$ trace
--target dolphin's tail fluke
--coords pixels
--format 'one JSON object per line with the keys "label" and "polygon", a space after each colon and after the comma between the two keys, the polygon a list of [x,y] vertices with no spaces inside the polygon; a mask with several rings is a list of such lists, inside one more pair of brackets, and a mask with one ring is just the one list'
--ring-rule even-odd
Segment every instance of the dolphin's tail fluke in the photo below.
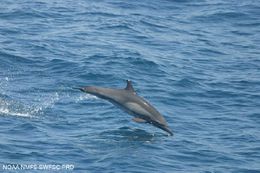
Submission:
{"label": "dolphin's tail fluke", "polygon": [[172,137],[173,135],[173,134],[172,130],[168,127],[163,127],[162,129],[169,133]]}
{"label": "dolphin's tail fluke", "polygon": [[157,127],[169,133],[171,137],[172,135],[173,137],[173,133],[171,129],[167,126],[160,125],[158,126]]}
{"label": "dolphin's tail fluke", "polygon": [[78,87],[72,87],[72,89],[80,90],[82,88]]}
{"label": "dolphin's tail fluke", "polygon": [[83,88],[79,87],[72,87],[72,89],[80,90],[83,91]]}

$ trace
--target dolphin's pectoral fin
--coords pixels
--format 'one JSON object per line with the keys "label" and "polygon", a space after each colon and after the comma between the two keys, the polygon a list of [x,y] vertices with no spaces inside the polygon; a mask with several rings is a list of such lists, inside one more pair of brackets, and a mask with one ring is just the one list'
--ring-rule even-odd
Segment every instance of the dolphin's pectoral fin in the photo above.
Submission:
{"label": "dolphin's pectoral fin", "polygon": [[136,117],[135,116],[132,120],[135,122],[140,123],[146,123],[147,121],[143,119]]}
{"label": "dolphin's pectoral fin", "polygon": [[136,94],[136,93],[132,85],[132,82],[130,80],[126,80],[127,84],[126,88],[124,89],[132,92],[134,93],[132,94]]}

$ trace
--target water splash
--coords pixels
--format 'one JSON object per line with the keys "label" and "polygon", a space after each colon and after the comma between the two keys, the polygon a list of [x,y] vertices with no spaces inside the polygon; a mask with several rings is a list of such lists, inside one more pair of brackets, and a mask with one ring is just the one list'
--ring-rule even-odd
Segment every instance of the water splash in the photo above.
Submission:
{"label": "water splash", "polygon": [[3,115],[1,114],[6,115],[16,116],[25,117],[30,117],[32,116],[28,113],[21,113],[13,111],[13,112],[8,109],[9,108],[0,107],[0,115]]}
{"label": "water splash", "polygon": [[28,97],[28,94],[15,94],[18,95],[19,99],[8,97],[13,94],[8,93],[10,92],[10,87],[13,80],[14,80],[12,76],[4,75],[0,77],[0,115],[4,115],[7,116],[9,115],[14,116],[27,117],[31,117],[42,114],[43,113],[45,109],[52,107],[60,98],[59,94],[56,92],[48,93],[46,96],[46,93],[40,93],[36,91],[33,93],[37,93],[34,95],[30,95],[29,97],[34,99],[26,100],[22,100],[23,98]]}
{"label": "water splash", "polygon": [[44,111],[44,110],[53,106],[59,99],[59,94],[56,92],[50,96],[43,98],[39,99],[39,103],[32,104],[24,103],[17,101],[9,99],[4,98],[0,98],[0,115],[4,115],[6,116],[10,115],[12,116],[29,117],[33,117],[39,115],[41,115]]}
{"label": "water splash", "polygon": [[5,88],[7,88],[9,81],[10,80],[9,77],[5,76],[7,77],[0,77],[0,92],[1,94],[5,94]]}
{"label": "water splash", "polygon": [[83,100],[96,99],[98,99],[96,96],[88,94],[83,94],[79,95],[79,96],[75,98],[75,102],[77,103]]}

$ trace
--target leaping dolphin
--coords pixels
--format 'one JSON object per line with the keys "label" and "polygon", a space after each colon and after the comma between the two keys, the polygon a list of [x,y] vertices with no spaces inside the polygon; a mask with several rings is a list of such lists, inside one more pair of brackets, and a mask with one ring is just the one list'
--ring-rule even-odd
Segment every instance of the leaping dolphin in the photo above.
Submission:
{"label": "leaping dolphin", "polygon": [[136,94],[135,90],[134,89],[130,80],[126,80],[127,84],[127,86],[123,89],[115,89],[107,88],[92,86],[88,86],[80,88],[78,88],[82,91],[100,98],[107,100],[117,106],[118,106],[129,114],[135,116],[132,120],[139,123],[143,122],[144,123],[149,123],[167,132],[171,135],[173,135],[173,134],[166,121],[162,115],[149,103],[144,99]]}

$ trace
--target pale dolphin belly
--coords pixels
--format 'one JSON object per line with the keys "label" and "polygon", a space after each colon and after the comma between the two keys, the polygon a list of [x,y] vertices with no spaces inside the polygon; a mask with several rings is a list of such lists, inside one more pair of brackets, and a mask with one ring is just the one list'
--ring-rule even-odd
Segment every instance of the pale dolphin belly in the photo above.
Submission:
{"label": "pale dolphin belly", "polygon": [[127,102],[123,104],[120,104],[116,102],[112,101],[110,101],[110,102],[118,107],[122,110],[135,117],[143,118],[145,117],[149,117],[151,116],[150,113],[143,108],[139,105],[133,102]]}
{"label": "pale dolphin belly", "polygon": [[125,108],[127,108],[131,113],[132,111],[132,114],[139,116],[143,116],[141,117],[145,116],[150,117],[151,115],[150,113],[138,104],[133,102],[128,102],[124,104]]}

